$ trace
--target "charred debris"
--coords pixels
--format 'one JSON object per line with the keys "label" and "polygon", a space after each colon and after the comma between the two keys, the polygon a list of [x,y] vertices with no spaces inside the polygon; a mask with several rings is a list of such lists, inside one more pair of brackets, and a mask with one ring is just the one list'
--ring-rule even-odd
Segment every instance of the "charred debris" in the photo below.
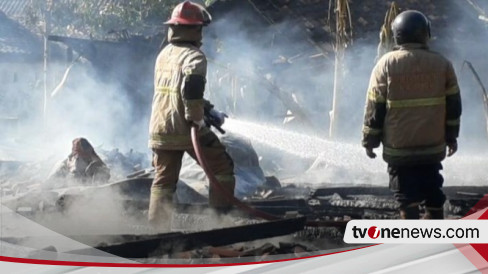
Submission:
{"label": "charred debris", "polygon": [[[178,192],[183,193],[192,203],[175,202],[171,231],[159,231],[147,226],[145,221],[147,212],[150,187],[152,180],[150,172],[138,172],[137,176],[105,185],[61,188],[48,190],[34,189],[13,194],[6,183],[1,186],[4,192],[2,203],[12,210],[48,228],[105,253],[146,262],[158,258],[185,259],[189,264],[192,260],[211,259],[216,263],[218,258],[240,258],[244,260],[265,260],[271,255],[281,255],[290,258],[314,255],[325,250],[351,247],[342,241],[345,224],[352,219],[396,219],[398,211],[390,191],[385,187],[358,186],[350,187],[331,186],[283,185],[274,177],[267,177],[267,182],[250,195],[242,200],[250,207],[281,218],[273,221],[265,221],[236,208],[224,214],[210,210],[207,205],[207,198],[180,181]],[[445,192],[448,198],[445,208],[447,218],[458,218],[488,206],[479,202],[488,187],[446,187]],[[117,213],[124,221],[118,224],[118,230],[110,229],[111,216],[104,216],[102,221],[90,214],[107,205],[104,199],[108,199],[120,209]],[[75,217],[86,225],[86,229],[76,229],[73,224],[67,226],[57,222],[64,218],[73,220],[73,208],[82,209],[89,217]],[[3,241],[20,245],[34,236],[20,237],[2,237]],[[70,254],[89,255],[92,249],[69,250]],[[103,228],[90,231],[88,223],[96,223]],[[15,163],[1,162],[3,169],[10,167]]]}

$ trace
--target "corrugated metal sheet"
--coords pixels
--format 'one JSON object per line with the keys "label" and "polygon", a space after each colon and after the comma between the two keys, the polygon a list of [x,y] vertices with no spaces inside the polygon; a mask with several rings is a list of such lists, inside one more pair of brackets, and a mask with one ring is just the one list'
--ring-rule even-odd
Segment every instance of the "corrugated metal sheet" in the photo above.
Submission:
{"label": "corrugated metal sheet", "polygon": [[[38,3],[45,0],[0,0],[0,11],[7,15],[8,17],[18,21],[22,23],[24,22],[28,13],[32,11],[31,7],[33,2]],[[102,10],[108,6],[123,8],[127,6],[129,2],[133,2],[135,0],[100,0],[95,2],[98,10]],[[152,36],[159,33],[161,30],[161,26],[149,26],[139,34],[148,36]],[[70,2],[81,3],[83,0],[53,0],[57,2]],[[37,32],[37,29],[31,29],[32,31]],[[142,1],[140,4],[143,5]]]}
{"label": "corrugated metal sheet", "polygon": [[31,0],[0,0],[0,10],[8,16],[11,17],[18,17],[24,15],[27,6],[28,8],[30,1]]}
{"label": "corrugated metal sheet", "polygon": [[[15,18],[24,16],[26,11],[30,4],[33,0],[4,0],[0,0],[0,10],[4,13],[9,17]],[[118,5],[122,6],[128,0],[98,0],[99,8],[107,5]],[[75,1],[73,0],[60,0],[63,1]],[[34,0],[35,1],[42,1],[40,0]],[[77,1],[82,1],[80,0],[74,0]]]}
{"label": "corrugated metal sheet", "polygon": [[16,22],[9,18],[2,12],[0,12],[0,56],[3,56],[2,60],[5,61],[19,58],[19,60],[30,60],[42,57],[42,47],[40,39]]}

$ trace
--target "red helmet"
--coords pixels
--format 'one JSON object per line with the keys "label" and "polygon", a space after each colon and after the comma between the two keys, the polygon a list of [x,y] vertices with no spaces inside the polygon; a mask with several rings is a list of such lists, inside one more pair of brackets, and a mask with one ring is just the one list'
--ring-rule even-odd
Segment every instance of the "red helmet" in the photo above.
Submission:
{"label": "red helmet", "polygon": [[179,4],[175,7],[169,20],[165,22],[165,24],[178,25],[206,25],[210,23],[212,19],[210,14],[206,10],[203,6],[197,4],[190,1],[186,1]]}

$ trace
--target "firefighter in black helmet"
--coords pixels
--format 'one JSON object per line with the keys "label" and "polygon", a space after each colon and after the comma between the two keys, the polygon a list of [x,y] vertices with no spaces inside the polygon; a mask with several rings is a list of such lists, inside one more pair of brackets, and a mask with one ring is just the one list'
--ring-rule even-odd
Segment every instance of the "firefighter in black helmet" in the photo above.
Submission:
{"label": "firefighter in black helmet", "polygon": [[383,159],[387,162],[390,179],[389,185],[399,205],[401,219],[418,219],[420,213],[419,206],[423,206],[425,210],[424,219],[443,219],[443,206],[446,198],[442,190],[443,178],[439,171],[442,169],[441,161],[447,156],[453,155],[457,150],[457,139],[460,127],[461,99],[456,75],[451,62],[438,53],[429,50],[427,43],[430,37],[430,23],[426,16],[419,11],[409,10],[397,15],[392,26],[396,46],[394,50],[386,54],[378,61],[371,75],[366,104],[362,144],[370,158],[376,157],[373,149],[383,143]]}
{"label": "firefighter in black helmet", "polygon": [[408,43],[413,43],[426,44],[430,38],[430,21],[421,12],[413,10],[409,10],[399,14],[395,19],[392,25],[392,29],[395,41],[397,45],[400,45]]}

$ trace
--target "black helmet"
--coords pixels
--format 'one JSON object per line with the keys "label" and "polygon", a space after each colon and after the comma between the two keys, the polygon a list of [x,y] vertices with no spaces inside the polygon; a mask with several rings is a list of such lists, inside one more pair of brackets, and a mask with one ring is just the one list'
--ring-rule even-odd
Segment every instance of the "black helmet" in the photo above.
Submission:
{"label": "black helmet", "polygon": [[426,43],[430,37],[430,22],[426,16],[422,13],[418,11],[414,10],[408,10],[398,14],[392,24],[392,29],[395,41],[397,45],[408,43],[419,43],[426,44]]}

